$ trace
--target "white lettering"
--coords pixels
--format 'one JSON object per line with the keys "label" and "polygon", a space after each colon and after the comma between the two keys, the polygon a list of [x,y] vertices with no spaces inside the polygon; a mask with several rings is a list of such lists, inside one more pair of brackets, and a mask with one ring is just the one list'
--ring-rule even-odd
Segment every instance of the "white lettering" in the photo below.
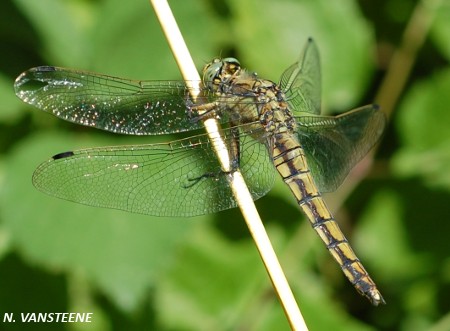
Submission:
{"label": "white lettering", "polygon": [[[90,323],[92,322],[91,318],[92,318],[93,313],[21,313],[22,322],[34,323],[41,322],[51,323],[54,322],[59,323],[57,322],[64,323]],[[7,314],[6,312],[4,316],[4,321],[8,320],[9,322],[13,322],[13,313]]]}

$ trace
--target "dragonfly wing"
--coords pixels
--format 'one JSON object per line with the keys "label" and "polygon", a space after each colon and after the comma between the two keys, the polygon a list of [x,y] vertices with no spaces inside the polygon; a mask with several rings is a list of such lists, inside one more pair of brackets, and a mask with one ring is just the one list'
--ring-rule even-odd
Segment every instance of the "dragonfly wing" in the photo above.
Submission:
{"label": "dragonfly wing", "polygon": [[[200,135],[163,144],[94,148],[58,154],[38,167],[33,176],[33,183],[40,190],[50,195],[76,202],[93,206],[119,209],[131,212],[160,216],[192,216],[215,212],[237,206],[236,205],[227,181],[226,174],[222,172],[207,135]],[[257,142],[248,136],[241,139],[241,169],[252,193],[254,199],[261,197],[270,189],[273,181],[273,172],[265,146]]]}
{"label": "dragonfly wing", "polygon": [[183,81],[135,81],[82,71],[46,66],[30,69],[19,76],[15,83],[15,89],[17,96],[26,102],[44,111],[71,122],[117,133],[139,135],[162,134],[186,131],[201,128],[201,123],[197,121],[192,121],[187,114],[188,89]]}
{"label": "dragonfly wing", "polygon": [[319,115],[321,110],[321,79],[320,60],[318,50],[312,38],[309,38],[303,51],[297,62],[290,66],[282,75],[280,81],[280,86],[284,92],[287,100],[293,111],[296,112],[309,113]]}
{"label": "dragonfly wing", "polygon": [[374,105],[368,105],[343,114],[336,117],[316,116],[302,116],[297,118],[299,125],[298,136],[300,143],[304,149],[311,172],[320,191],[325,192],[335,191],[343,181],[355,164],[362,159],[373,146],[377,143],[381,136],[385,127],[386,121],[384,114]]}
{"label": "dragonfly wing", "polygon": [[[272,161],[265,144],[260,142],[260,140],[256,140],[252,137],[261,137],[263,128],[257,130],[253,129],[249,135],[242,132],[247,130],[242,130],[240,134],[240,164],[239,166],[246,183],[254,200],[255,200],[265,195],[272,188],[274,181],[275,168]],[[252,126],[251,122],[250,124],[241,126],[241,128]]]}

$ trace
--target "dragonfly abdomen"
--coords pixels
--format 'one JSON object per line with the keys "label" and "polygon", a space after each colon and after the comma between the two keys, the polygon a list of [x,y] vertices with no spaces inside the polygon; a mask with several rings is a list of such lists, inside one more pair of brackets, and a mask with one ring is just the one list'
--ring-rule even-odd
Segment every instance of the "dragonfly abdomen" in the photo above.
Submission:
{"label": "dragonfly abdomen", "polygon": [[317,232],[331,254],[338,263],[349,280],[360,293],[365,296],[375,305],[385,302],[384,301],[374,282],[370,277],[351,247],[325,203],[325,202],[317,188],[307,164],[303,148],[298,142],[287,133],[282,133],[275,136],[276,141],[274,142],[273,155],[274,164],[277,170],[294,195],[299,205],[307,217],[315,231]]}

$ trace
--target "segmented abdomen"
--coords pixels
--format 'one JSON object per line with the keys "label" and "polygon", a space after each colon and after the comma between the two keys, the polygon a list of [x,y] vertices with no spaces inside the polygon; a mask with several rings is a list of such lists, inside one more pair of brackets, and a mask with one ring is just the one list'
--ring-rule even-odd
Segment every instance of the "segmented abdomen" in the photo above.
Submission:
{"label": "segmented abdomen", "polygon": [[375,284],[355,254],[331,213],[316,186],[309,170],[303,148],[291,134],[286,132],[274,134],[273,154],[272,154],[275,166],[285,182],[289,187],[297,200],[298,204],[306,215],[313,227],[319,235],[332,255],[341,267],[344,273],[349,280],[361,294],[365,296],[375,305],[385,302]]}

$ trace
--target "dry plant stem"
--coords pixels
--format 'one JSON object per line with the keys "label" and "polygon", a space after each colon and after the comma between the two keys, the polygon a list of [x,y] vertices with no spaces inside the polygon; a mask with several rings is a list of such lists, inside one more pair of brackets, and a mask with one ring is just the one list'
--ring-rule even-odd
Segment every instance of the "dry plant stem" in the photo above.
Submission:
{"label": "dry plant stem", "polygon": [[[225,144],[221,138],[219,125],[215,119],[206,119],[204,124],[219,160],[223,171],[231,173],[228,177],[230,186],[241,211],[245,219],[273,285],[282,305],[292,330],[308,330],[294,297],[271,244],[261,220],[258,214],[250,193],[239,170],[237,171],[231,171],[230,164],[230,157]],[[191,97],[195,100],[199,92],[199,88],[200,78],[168,4],[166,0],[150,0],[159,20],[183,76],[187,84],[198,84],[195,86],[189,86],[191,93]]]}
{"label": "dry plant stem", "polygon": [[440,5],[441,0],[423,0],[418,2],[404,31],[400,47],[395,51],[389,64],[388,69],[377,95],[375,99],[380,105],[385,113],[389,116],[392,112],[404,88],[413,66],[418,52],[425,40],[437,9]]}

